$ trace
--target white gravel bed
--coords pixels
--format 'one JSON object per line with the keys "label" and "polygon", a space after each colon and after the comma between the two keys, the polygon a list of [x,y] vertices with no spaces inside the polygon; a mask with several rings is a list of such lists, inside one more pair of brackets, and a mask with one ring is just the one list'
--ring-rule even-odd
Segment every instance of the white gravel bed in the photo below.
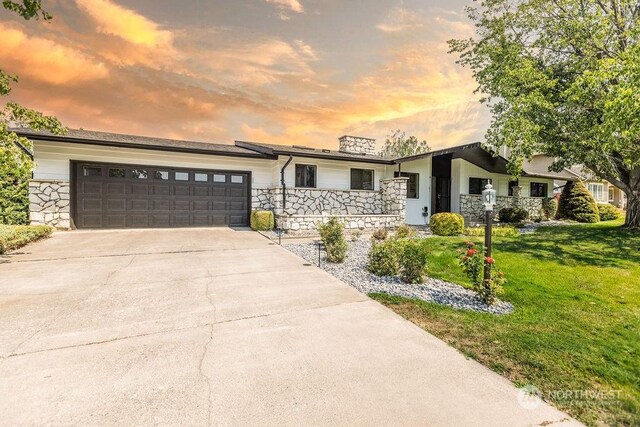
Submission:
{"label": "white gravel bed", "polygon": [[[321,268],[363,293],[384,293],[397,296],[419,299],[430,302],[447,305],[460,309],[497,314],[507,314],[513,312],[513,307],[511,303],[500,301],[492,306],[488,306],[478,297],[476,293],[459,285],[433,278],[428,278],[424,284],[405,284],[398,277],[390,276],[379,277],[369,272],[366,268],[368,257],[368,253],[371,243],[367,240],[363,239],[355,242],[348,242],[348,252],[346,261],[340,264],[330,263],[325,260],[326,255],[323,249],[321,256]],[[285,244],[283,247],[316,266],[318,262],[318,248],[316,243],[302,243],[298,244]]]}

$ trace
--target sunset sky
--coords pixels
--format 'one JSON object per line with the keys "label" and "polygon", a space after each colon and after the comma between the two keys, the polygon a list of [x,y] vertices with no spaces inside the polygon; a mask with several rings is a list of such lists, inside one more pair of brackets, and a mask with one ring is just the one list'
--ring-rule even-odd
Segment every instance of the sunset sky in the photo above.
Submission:
{"label": "sunset sky", "polygon": [[465,0],[411,1],[385,0],[235,0],[231,1],[117,0],[43,0],[43,6],[55,17],[51,22],[27,21],[5,11],[0,12],[0,68],[21,78],[10,97],[29,107],[58,116],[67,127],[231,144],[235,139],[336,148],[338,136],[348,134],[375,138],[381,143],[391,129],[399,128],[428,141],[433,149],[482,139],[490,118],[473,93],[475,85],[469,72],[454,63],[456,58],[447,53],[447,39],[469,37],[473,28],[464,15]]}

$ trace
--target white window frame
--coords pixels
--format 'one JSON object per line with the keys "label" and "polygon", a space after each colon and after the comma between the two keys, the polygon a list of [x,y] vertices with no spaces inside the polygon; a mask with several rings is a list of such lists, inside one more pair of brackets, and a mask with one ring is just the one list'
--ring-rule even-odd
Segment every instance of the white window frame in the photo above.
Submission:
{"label": "white window frame", "polygon": [[588,183],[587,186],[588,189],[596,201],[601,202],[607,202],[604,195],[604,184],[600,183]]}

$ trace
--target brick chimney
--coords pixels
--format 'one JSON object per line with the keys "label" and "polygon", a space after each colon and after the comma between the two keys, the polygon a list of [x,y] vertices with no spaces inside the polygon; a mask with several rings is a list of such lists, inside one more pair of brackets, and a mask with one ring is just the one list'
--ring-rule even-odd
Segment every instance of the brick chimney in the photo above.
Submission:
{"label": "brick chimney", "polygon": [[339,138],[339,151],[347,153],[360,154],[364,154],[373,155],[377,154],[375,148],[375,139],[352,136],[345,135]]}

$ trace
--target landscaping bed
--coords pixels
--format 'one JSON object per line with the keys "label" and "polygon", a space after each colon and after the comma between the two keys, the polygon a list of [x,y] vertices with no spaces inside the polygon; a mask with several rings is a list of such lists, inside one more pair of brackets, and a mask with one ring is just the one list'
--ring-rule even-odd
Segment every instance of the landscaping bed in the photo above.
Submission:
{"label": "landscaping bed", "polygon": [[[320,267],[334,276],[364,293],[382,293],[447,305],[455,308],[497,314],[505,314],[513,312],[513,307],[510,303],[501,301],[494,305],[490,306],[484,303],[475,292],[453,283],[434,278],[427,278],[424,284],[408,284],[401,281],[399,277],[393,276],[377,276],[367,271],[368,253],[372,243],[367,239],[362,239],[354,242],[349,242],[346,260],[342,263],[330,263],[326,261],[326,254],[322,250]],[[317,265],[318,259],[318,247],[316,243],[311,243],[287,244],[284,247],[309,262]]]}
{"label": "landscaping bed", "polygon": [[53,230],[51,227],[42,225],[35,226],[23,225],[0,225],[0,254],[4,254],[8,252],[19,248],[29,243],[49,236]]}

